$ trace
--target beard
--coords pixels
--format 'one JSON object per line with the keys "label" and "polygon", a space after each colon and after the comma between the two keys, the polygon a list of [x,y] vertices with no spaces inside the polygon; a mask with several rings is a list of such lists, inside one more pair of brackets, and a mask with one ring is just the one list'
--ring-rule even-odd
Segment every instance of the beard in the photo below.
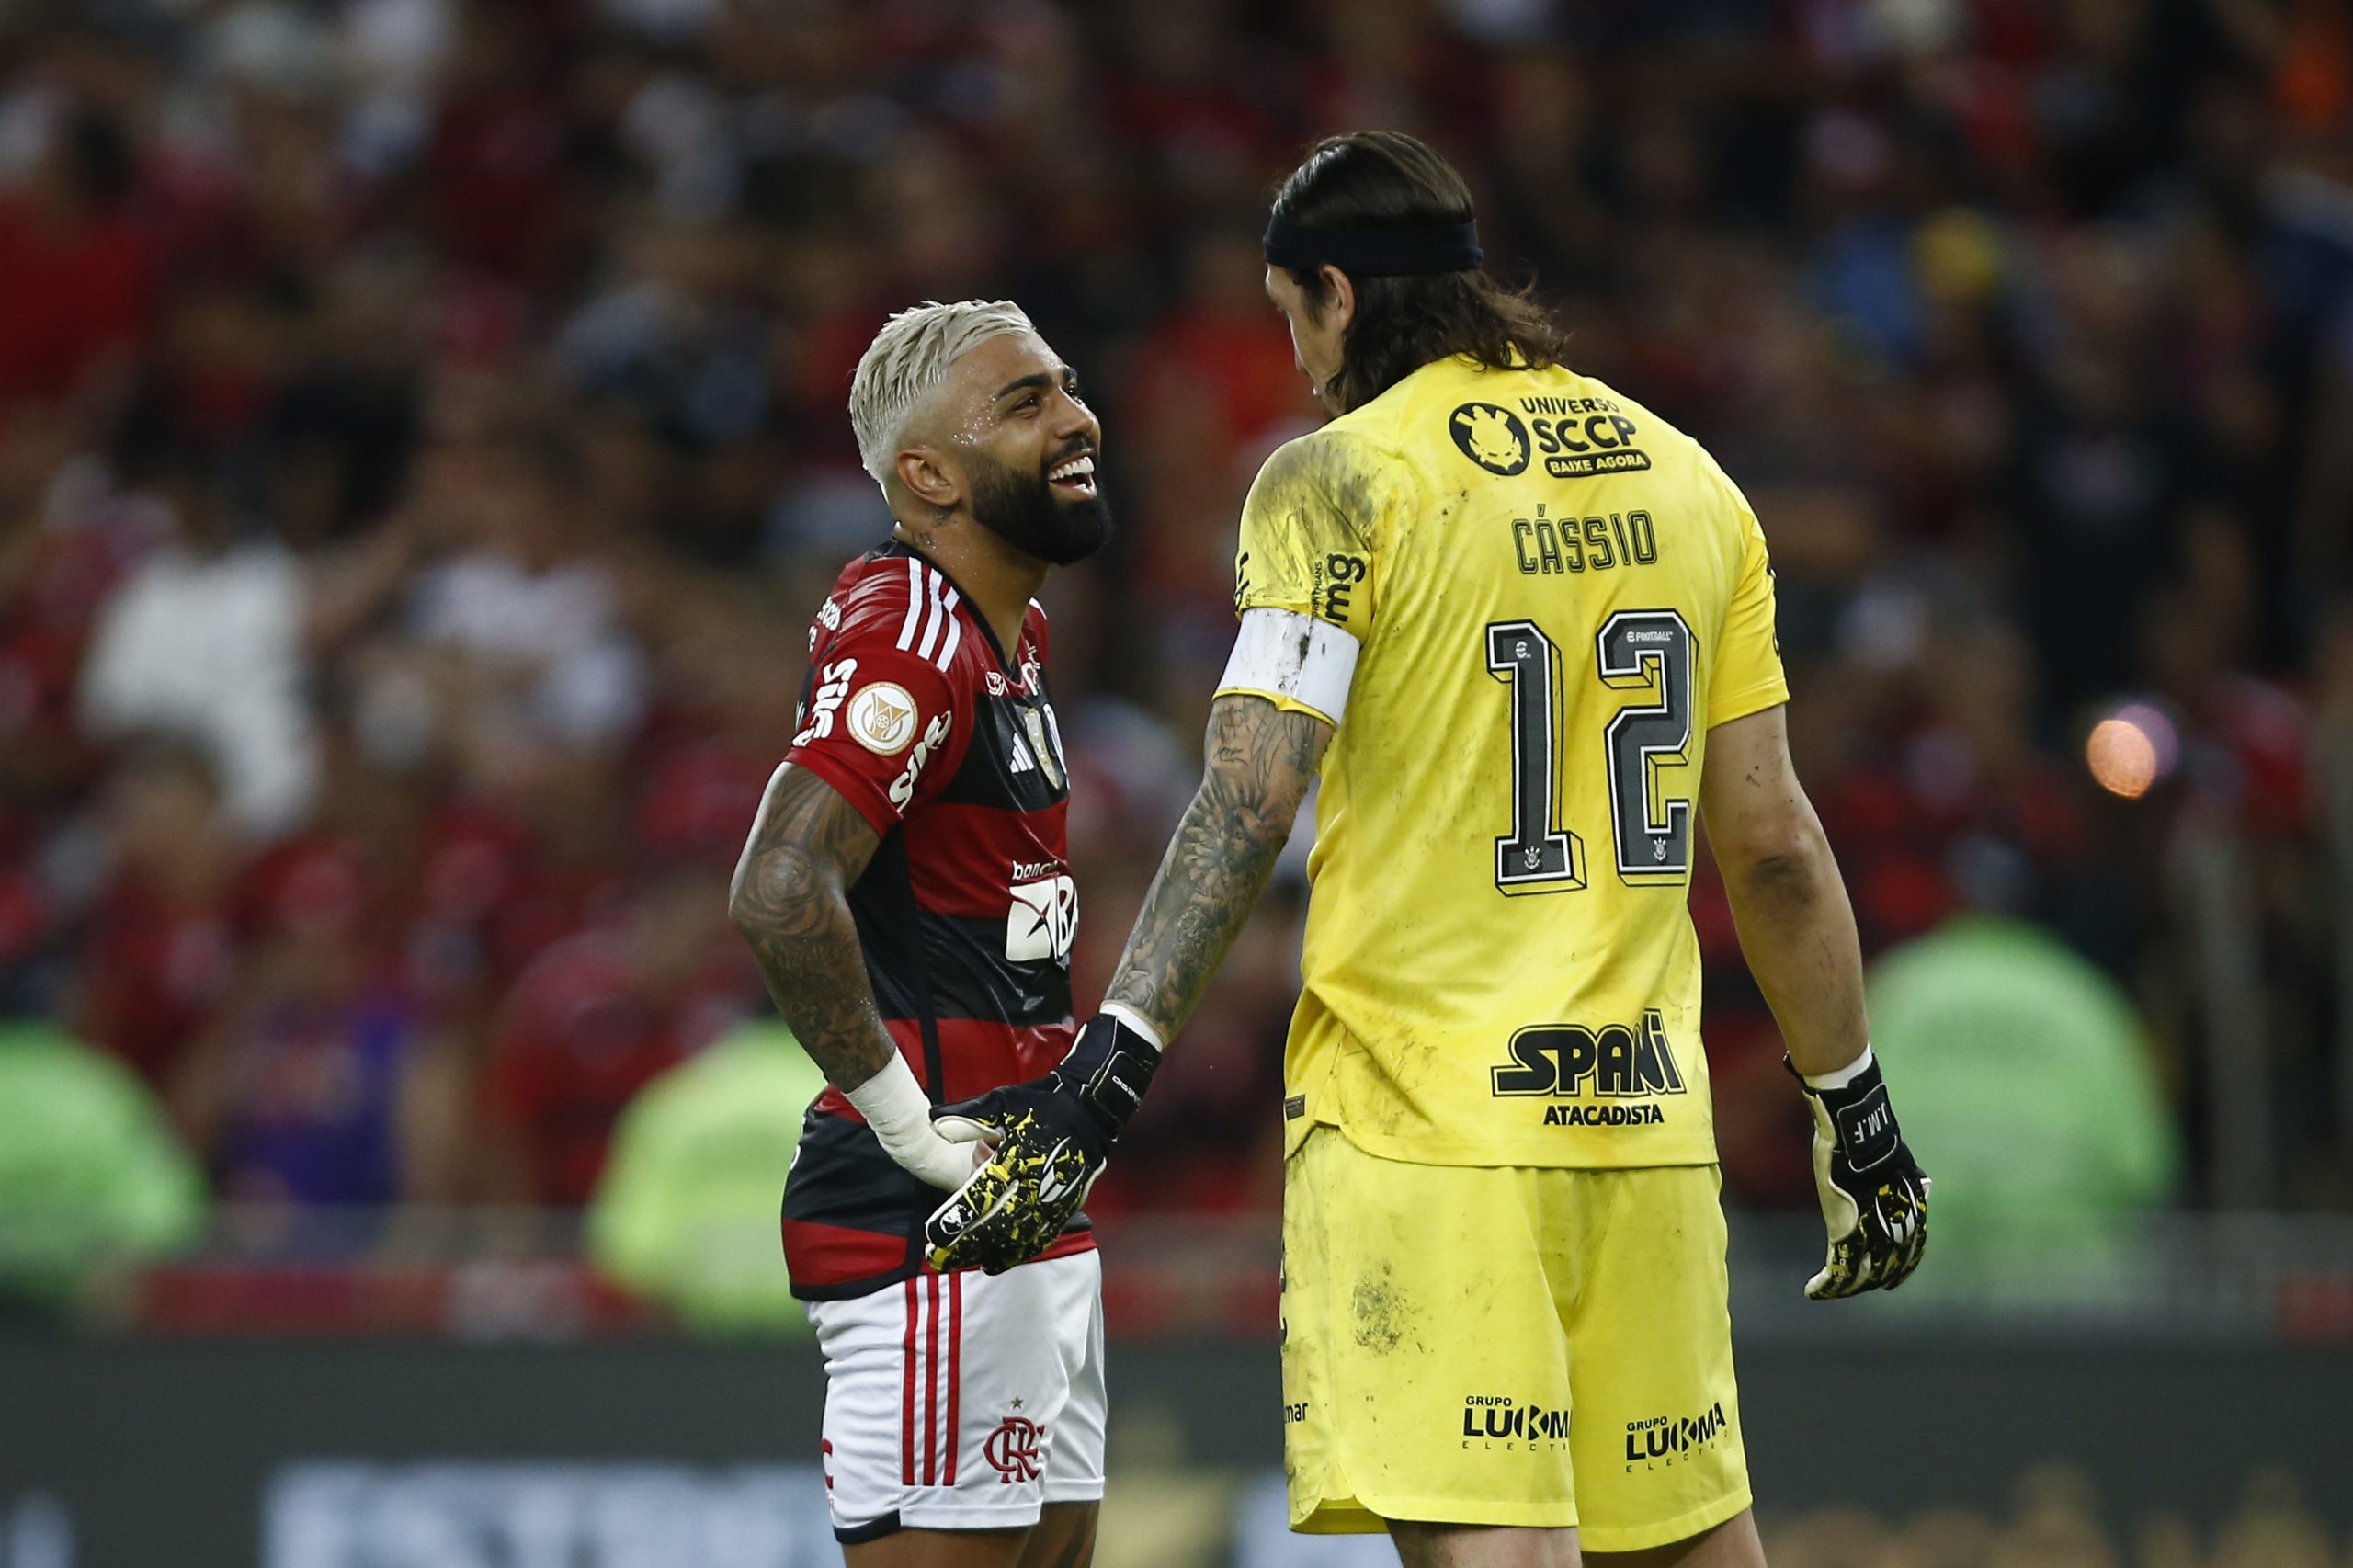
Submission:
{"label": "beard", "polygon": [[1100,494],[1069,500],[1057,495],[1041,473],[1028,476],[983,459],[975,467],[972,506],[973,518],[1015,548],[1056,566],[1070,566],[1097,552],[1108,539],[1112,526],[1109,511]]}

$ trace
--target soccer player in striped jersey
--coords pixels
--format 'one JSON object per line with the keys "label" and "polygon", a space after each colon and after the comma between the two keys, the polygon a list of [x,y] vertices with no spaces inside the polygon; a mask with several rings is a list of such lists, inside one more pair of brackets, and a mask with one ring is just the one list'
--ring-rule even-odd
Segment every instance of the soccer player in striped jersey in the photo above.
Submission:
{"label": "soccer player in striped jersey", "polygon": [[933,1122],[934,1107],[1035,1076],[1063,1058],[1074,1034],[1068,964],[1077,904],[1064,846],[1068,778],[1047,684],[1048,625],[1032,597],[1051,567],[1081,561],[1107,539],[1110,524],[1093,473],[1100,430],[1066,367],[1010,301],[921,305],[890,319],[860,359],[849,405],[863,463],[881,487],[898,524],[890,540],[844,569],[811,628],[812,664],[790,750],[769,784],[735,876],[730,906],[781,1013],[832,1085],[810,1108],[784,1200],[783,1236],[794,1293],[806,1302],[828,1366],[823,1448],[833,1521],[851,1566],[1086,1563],[1103,1477],[1104,1405],[1099,1266],[1083,1217],[1032,1262],[997,1276],[935,1269],[925,1258],[924,1220],[974,1169],[974,1125]]}

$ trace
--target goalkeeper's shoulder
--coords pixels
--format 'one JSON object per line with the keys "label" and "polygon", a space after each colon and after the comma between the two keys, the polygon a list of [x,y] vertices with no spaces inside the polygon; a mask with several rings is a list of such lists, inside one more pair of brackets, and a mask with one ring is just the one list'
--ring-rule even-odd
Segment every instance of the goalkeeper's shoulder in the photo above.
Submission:
{"label": "goalkeeper's shoulder", "polygon": [[1259,468],[1258,482],[1263,484],[1336,486],[1358,474],[1376,472],[1406,460],[1392,435],[1379,427],[1353,424],[1354,414],[1288,439],[1269,452]]}
{"label": "goalkeeper's shoulder", "polygon": [[1285,442],[1267,457],[1254,481],[1245,506],[1245,525],[1270,523],[1283,517],[1325,517],[1338,520],[1368,543],[1377,535],[1382,519],[1424,493],[1425,481],[1409,454],[1380,429],[1350,426],[1351,415]]}

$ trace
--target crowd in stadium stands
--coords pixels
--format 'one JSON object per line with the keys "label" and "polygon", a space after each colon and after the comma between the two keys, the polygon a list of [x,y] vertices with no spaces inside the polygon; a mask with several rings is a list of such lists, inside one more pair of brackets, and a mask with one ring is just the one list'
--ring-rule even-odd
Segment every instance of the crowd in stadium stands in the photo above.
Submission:
{"label": "crowd in stadium stands", "polygon": [[[1489,257],[1533,279],[1574,327],[1577,362],[1702,438],[1745,489],[1774,543],[1794,739],[1876,954],[1970,908],[2040,919],[2131,992],[2195,1157],[2204,1122],[2198,970],[2166,846],[2200,831],[2243,846],[2284,1199],[2353,1202],[2335,1127],[2323,738],[2353,732],[2353,31],[2331,0],[1333,0],[1291,6],[1155,0],[25,0],[0,31],[0,1001],[52,1015],[153,1085],[226,1198],[269,1204],[585,1200],[619,1110],[652,1077],[768,1006],[724,913],[725,878],[791,724],[810,618],[838,564],[888,530],[843,409],[851,366],[886,312],[924,298],[1014,297],[1078,370],[1103,421],[1115,548],[1049,585],[1083,907],[1077,994],[1090,1007],[1197,769],[1199,727],[1230,640],[1233,523],[1257,461],[1315,415],[1259,278],[1268,185],[1321,131],[1380,123],[1426,134],[1474,173]],[[1304,892],[1293,864],[1188,1033],[1097,1207],[1271,1205],[1279,1068]],[[1729,1190],[1752,1203],[1807,1203],[1801,1111],[1711,875],[1695,886]],[[2082,763],[2089,720],[2131,697],[2156,711],[2162,778],[2135,801],[2100,793]]]}

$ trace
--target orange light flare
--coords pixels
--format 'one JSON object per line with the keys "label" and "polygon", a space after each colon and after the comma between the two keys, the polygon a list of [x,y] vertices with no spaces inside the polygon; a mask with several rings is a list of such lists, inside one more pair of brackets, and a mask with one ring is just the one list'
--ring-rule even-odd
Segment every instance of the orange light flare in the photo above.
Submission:
{"label": "orange light flare", "polygon": [[2178,741],[2174,726],[2165,714],[2147,704],[2127,704],[2094,725],[2086,741],[2085,758],[2093,780],[2110,794],[2128,800],[2139,800],[2171,772],[2178,756]]}

